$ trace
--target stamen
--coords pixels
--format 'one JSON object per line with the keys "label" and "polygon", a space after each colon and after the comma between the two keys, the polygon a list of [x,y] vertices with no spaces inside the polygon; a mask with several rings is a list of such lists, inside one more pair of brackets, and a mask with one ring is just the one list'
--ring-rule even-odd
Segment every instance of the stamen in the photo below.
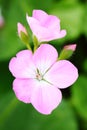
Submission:
{"label": "stamen", "polygon": [[39,81],[43,79],[41,78],[43,78],[38,69],[37,70],[36,79],[40,80]]}

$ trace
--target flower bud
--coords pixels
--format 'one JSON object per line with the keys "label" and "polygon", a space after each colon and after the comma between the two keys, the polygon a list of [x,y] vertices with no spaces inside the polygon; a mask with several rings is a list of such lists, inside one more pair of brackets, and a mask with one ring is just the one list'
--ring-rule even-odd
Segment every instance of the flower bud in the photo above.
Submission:
{"label": "flower bud", "polygon": [[20,38],[21,36],[21,32],[22,32],[26,35],[28,35],[26,30],[24,26],[20,23],[17,24],[18,30],[18,34]]}
{"label": "flower bud", "polygon": [[31,48],[29,42],[29,37],[25,27],[20,23],[17,24],[18,29],[17,27],[18,31],[18,34],[21,40],[22,40],[29,50],[31,50]]}
{"label": "flower bud", "polygon": [[59,60],[67,59],[70,58],[76,49],[76,44],[70,44],[72,45],[68,45],[64,46],[63,50],[62,50],[58,59]]}

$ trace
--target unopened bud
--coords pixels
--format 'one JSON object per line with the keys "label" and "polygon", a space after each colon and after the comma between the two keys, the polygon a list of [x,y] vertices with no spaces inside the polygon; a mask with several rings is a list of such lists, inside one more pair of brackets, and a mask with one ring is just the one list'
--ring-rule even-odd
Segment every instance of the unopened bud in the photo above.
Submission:
{"label": "unopened bud", "polygon": [[64,46],[63,50],[62,50],[58,59],[59,60],[67,59],[70,58],[76,49],[76,44],[70,44],[72,45],[68,45]]}
{"label": "unopened bud", "polygon": [[21,32],[22,32],[26,35],[28,35],[25,27],[20,23],[17,24],[18,34],[20,38],[21,36]]}
{"label": "unopened bud", "polygon": [[29,42],[29,37],[25,27],[20,23],[17,24],[18,34],[19,36],[21,40],[22,40],[29,50],[31,50],[31,48]]}

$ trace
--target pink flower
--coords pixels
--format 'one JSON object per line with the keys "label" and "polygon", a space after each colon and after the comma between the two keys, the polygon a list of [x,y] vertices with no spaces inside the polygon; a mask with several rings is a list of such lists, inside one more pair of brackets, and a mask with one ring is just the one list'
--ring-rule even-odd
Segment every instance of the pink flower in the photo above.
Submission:
{"label": "pink flower", "polygon": [[64,37],[66,35],[66,31],[64,30],[60,30],[60,21],[56,16],[50,15],[49,15],[45,12],[41,10],[33,10],[33,16],[31,17],[27,15],[27,20],[30,27],[33,33],[37,38],[39,42],[49,41],[60,38]]}
{"label": "pink flower", "polygon": [[24,26],[20,23],[18,23],[17,25],[18,33],[18,34],[21,38],[21,32],[26,33],[24,34],[28,35],[26,30]]}
{"label": "pink flower", "polygon": [[13,57],[10,62],[9,67],[10,70],[14,77],[16,78],[13,83],[13,89],[18,99],[26,103],[31,103],[37,110],[38,111],[43,114],[50,114],[54,108],[55,109],[58,106],[61,101],[62,97],[62,95],[60,89],[69,87],[71,85],[75,82],[78,76],[78,71],[76,67],[70,62],[66,60],[62,60],[58,61],[57,62],[58,54],[55,48],[52,46],[48,44],[43,44],[35,51],[34,55],[30,50],[24,50],[17,53],[16,57]]}

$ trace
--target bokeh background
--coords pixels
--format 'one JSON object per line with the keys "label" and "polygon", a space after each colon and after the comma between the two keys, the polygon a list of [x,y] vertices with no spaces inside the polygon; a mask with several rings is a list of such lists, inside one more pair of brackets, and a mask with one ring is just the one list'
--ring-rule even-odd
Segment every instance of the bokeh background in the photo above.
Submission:
{"label": "bokeh background", "polygon": [[[4,19],[4,22],[2,26],[0,24],[0,130],[87,130],[87,1],[85,0],[0,0],[0,7],[2,11],[2,15]],[[8,66],[11,57],[15,56],[18,51],[26,48],[25,46],[20,40],[17,33],[17,22],[21,22],[24,26],[25,25],[29,31],[29,28],[26,19],[26,14],[27,12],[30,16],[32,13],[33,8],[34,9],[41,9],[45,11],[50,14],[52,14],[58,16],[61,20],[61,28],[67,30],[67,36],[61,39],[49,42],[58,50],[59,54],[64,45],[75,43],[77,44],[77,48],[75,52],[71,58],[69,60],[78,68],[79,72],[79,77],[77,81],[70,87],[66,89],[62,90],[63,95],[63,99],[60,105],[53,111],[51,115],[43,115],[39,113],[35,110],[31,104],[25,104],[17,100],[14,93],[12,89],[12,83],[14,78],[9,71]]]}

